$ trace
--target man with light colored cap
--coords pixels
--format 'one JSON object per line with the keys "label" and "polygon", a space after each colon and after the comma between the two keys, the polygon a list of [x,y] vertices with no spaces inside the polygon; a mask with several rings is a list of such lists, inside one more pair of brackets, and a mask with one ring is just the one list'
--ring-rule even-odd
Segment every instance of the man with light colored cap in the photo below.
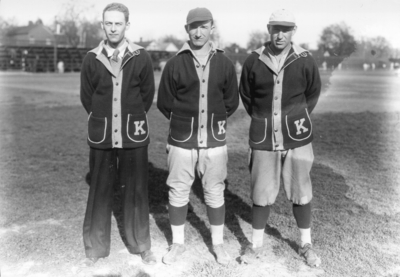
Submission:
{"label": "man with light colored cap", "polygon": [[184,242],[184,229],[188,208],[190,190],[197,174],[201,180],[203,188],[208,217],[211,225],[212,251],[220,265],[230,263],[230,257],[223,247],[223,233],[225,217],[224,191],[227,172],[227,152],[226,139],[227,119],[237,109],[239,102],[237,79],[233,63],[211,42],[210,37],[214,30],[212,13],[206,8],[196,8],[188,12],[185,29],[189,36],[189,40],[176,55],[167,62],[162,75],[159,87],[157,105],[160,110],[170,122],[170,129],[167,146],[169,175],[167,181],[169,188],[169,215],[173,238],[173,243],[168,252],[163,258],[164,263],[171,264],[177,261],[186,250]]}
{"label": "man with light colored cap", "polygon": [[246,249],[240,260],[246,263],[251,263],[261,256],[263,248],[263,236],[271,206],[275,201],[278,194],[281,178],[288,200],[293,203],[293,211],[300,233],[300,244],[299,253],[310,266],[319,266],[321,261],[312,247],[310,226],[311,222],[311,211],[312,189],[310,173],[314,157],[312,147],[313,136],[310,115],[317,103],[320,94],[321,84],[318,67],[308,51],[292,44],[292,38],[297,28],[293,14],[284,9],[273,12],[267,26],[272,40],[251,54],[244,63],[239,90],[245,109],[251,117],[249,136],[250,153],[251,195],[253,203],[252,212],[252,245]]}

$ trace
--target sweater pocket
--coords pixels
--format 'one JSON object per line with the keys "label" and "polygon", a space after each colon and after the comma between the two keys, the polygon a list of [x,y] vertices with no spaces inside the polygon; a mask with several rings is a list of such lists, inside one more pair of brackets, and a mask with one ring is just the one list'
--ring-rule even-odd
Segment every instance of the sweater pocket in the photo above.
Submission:
{"label": "sweater pocket", "polygon": [[127,135],[130,140],[134,142],[142,142],[146,140],[148,138],[149,134],[149,130],[147,117],[146,113],[141,113],[143,114],[128,114],[127,125]]}
{"label": "sweater pocket", "polygon": [[311,136],[312,132],[312,126],[310,118],[308,112],[309,111],[305,108],[299,112],[297,112],[293,114],[288,114],[286,117],[286,125],[288,132],[289,137],[293,140],[296,141],[300,141],[308,139]]}
{"label": "sweater pocket", "polygon": [[107,125],[107,118],[102,118],[94,117],[90,112],[88,119],[88,139],[91,143],[95,144],[99,144],[105,141],[106,137]]}
{"label": "sweater pocket", "polygon": [[226,139],[227,118],[226,113],[224,114],[214,114],[213,112],[211,120],[211,128],[212,134],[215,140],[220,141],[225,141]]}
{"label": "sweater pocket", "polygon": [[259,144],[265,141],[266,140],[267,132],[267,119],[265,118],[258,118],[252,117],[251,119],[251,123],[249,133],[250,131],[249,137],[250,141],[255,144]]}
{"label": "sweater pocket", "polygon": [[170,135],[171,139],[177,142],[186,142],[191,138],[193,134],[194,122],[194,117],[185,117],[176,115],[172,113],[171,112],[170,127]]}

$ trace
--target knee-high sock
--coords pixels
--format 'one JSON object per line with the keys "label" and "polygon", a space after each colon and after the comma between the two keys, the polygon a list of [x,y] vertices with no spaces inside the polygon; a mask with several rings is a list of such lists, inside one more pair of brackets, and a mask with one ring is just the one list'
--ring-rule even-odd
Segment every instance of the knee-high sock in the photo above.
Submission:
{"label": "knee-high sock", "polygon": [[223,244],[223,235],[225,216],[225,204],[222,205],[222,206],[218,208],[214,208],[207,206],[207,212],[209,220],[211,227],[211,231],[212,241],[213,245],[222,244]]}
{"label": "knee-high sock", "polygon": [[297,223],[297,225],[299,228],[306,229],[310,228],[311,222],[311,203],[309,203],[305,205],[301,205],[293,204],[293,214]]}
{"label": "knee-high sock", "polygon": [[188,208],[188,205],[187,205],[180,207],[176,207],[169,204],[168,211],[169,209],[169,215],[172,233],[173,239],[173,243],[185,244],[184,243],[184,225],[186,220]]}
{"label": "knee-high sock", "polygon": [[252,210],[252,227],[253,231],[252,234],[252,240],[253,248],[261,247],[263,244],[263,239],[265,227],[270,213],[270,206],[261,206],[253,205]]}
{"label": "knee-high sock", "polygon": [[306,243],[312,243],[311,240],[311,227],[310,229],[311,221],[311,203],[309,203],[305,205],[301,205],[293,204],[293,213],[297,223],[299,229],[300,235],[300,242],[302,248]]}

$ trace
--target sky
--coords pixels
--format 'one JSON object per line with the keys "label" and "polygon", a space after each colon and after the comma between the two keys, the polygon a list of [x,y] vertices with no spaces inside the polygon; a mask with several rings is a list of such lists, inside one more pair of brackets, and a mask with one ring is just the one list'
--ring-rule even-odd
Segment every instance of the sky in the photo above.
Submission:
{"label": "sky", "polygon": [[112,1],[118,1],[129,7],[131,27],[125,36],[133,41],[157,39],[167,35],[173,35],[181,39],[188,38],[184,29],[187,14],[189,10],[198,7],[206,7],[212,12],[223,46],[234,42],[245,48],[251,32],[258,31],[267,31],[266,25],[272,12],[278,9],[284,8],[290,10],[295,16],[298,29],[293,41],[298,44],[307,43],[311,49],[315,49],[323,29],[329,25],[344,22],[350,27],[355,38],[383,36],[396,48],[400,48],[400,0],[287,0],[272,1],[260,0],[143,0],[139,1],[131,0],[39,0],[0,0],[0,17],[6,20],[13,21],[19,25],[27,25],[29,20],[35,21],[39,18],[47,25],[51,25],[54,21],[55,16],[62,14],[63,8],[67,2],[74,1],[85,10],[84,15],[87,19],[100,22],[103,8]]}

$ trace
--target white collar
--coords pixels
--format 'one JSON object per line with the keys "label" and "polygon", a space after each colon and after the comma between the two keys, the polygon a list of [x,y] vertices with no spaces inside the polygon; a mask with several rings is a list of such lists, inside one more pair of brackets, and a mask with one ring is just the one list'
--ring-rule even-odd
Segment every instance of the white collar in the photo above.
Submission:
{"label": "white collar", "polygon": [[[122,59],[125,52],[125,50],[128,45],[127,41],[125,39],[124,42],[121,46],[117,48],[119,51],[118,57]],[[108,58],[112,57],[113,54],[116,49],[109,46],[108,43],[105,43],[104,46],[107,52],[107,56]]]}

